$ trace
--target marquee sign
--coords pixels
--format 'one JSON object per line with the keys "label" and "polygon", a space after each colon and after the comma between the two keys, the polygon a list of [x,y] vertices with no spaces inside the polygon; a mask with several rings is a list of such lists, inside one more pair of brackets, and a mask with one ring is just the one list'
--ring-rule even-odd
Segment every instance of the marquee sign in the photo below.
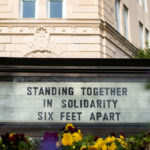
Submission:
{"label": "marquee sign", "polygon": [[7,132],[19,132],[36,137],[36,136],[40,136],[45,132],[56,132],[67,123],[72,123],[81,128],[83,132],[88,133],[86,132],[96,135],[106,135],[113,132],[119,135],[121,133],[134,134],[144,130],[150,130],[150,90],[146,89],[146,86],[150,76],[150,60],[124,59],[68,59],[64,58],[60,59],[56,58],[51,59],[31,58],[0,58],[0,133],[4,134]]}
{"label": "marquee sign", "polygon": [[33,82],[35,81],[27,82],[12,82],[10,81],[0,82],[0,122],[13,122],[52,123],[65,123],[69,122],[78,123],[86,123],[90,124],[105,123],[150,123],[150,91],[145,89],[145,82],[136,82],[118,81],[120,82],[106,81],[108,82],[100,81],[95,82],[88,80],[83,82],[82,81],[74,82],[76,81],[66,82],[53,82],[55,81],[47,82]]}

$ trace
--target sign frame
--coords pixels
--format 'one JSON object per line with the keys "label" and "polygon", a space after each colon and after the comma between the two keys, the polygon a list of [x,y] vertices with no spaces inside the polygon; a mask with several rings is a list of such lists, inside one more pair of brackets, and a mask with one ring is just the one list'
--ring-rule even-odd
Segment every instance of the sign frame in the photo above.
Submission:
{"label": "sign frame", "polygon": [[[149,78],[150,70],[150,60],[146,59],[113,59],[79,58],[0,58],[0,79],[3,83],[3,81],[12,81],[16,77],[23,77],[21,76],[30,77],[35,76],[39,77],[43,76],[44,77],[50,76],[69,77],[76,76],[83,77],[88,76],[93,77],[102,77],[107,76],[108,78],[113,77],[117,79],[119,77],[123,78],[127,78],[127,77],[132,79],[137,78]],[[83,124],[85,123],[80,124],[76,123],[75,125],[77,125],[82,128],[82,129],[85,134],[87,129],[89,133],[95,133],[98,135],[103,135],[114,132],[118,134],[122,132],[129,134],[137,133],[141,131],[150,129],[150,124],[144,123],[117,123],[109,124],[105,123],[101,124]],[[64,123],[57,124],[55,123],[10,123],[4,122],[6,123],[0,123],[0,133],[13,132],[11,131],[18,132],[23,132],[29,135],[34,136],[40,136],[43,132],[48,131],[59,131],[61,127],[65,125]]]}

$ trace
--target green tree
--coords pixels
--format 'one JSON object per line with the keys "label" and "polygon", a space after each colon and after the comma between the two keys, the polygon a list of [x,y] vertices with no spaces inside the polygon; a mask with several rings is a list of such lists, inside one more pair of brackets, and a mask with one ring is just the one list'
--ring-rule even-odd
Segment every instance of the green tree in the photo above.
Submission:
{"label": "green tree", "polygon": [[149,44],[150,43],[146,42],[146,48],[144,49],[139,49],[137,55],[136,54],[135,58],[144,59],[150,59],[150,51]]}
{"label": "green tree", "polygon": [[[142,59],[150,59],[150,51],[149,44],[150,43],[146,42],[146,48],[144,49],[139,49],[137,55],[136,54],[135,58]],[[149,89],[150,91],[150,78],[148,82],[146,85],[146,89]]]}

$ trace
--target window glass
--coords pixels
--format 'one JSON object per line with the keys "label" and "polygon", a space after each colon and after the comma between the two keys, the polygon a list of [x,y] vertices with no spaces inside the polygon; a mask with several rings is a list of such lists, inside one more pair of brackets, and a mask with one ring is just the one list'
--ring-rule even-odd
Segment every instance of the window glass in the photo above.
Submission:
{"label": "window glass", "polygon": [[139,5],[140,4],[140,0],[138,0]]}
{"label": "window glass", "polygon": [[62,5],[62,0],[50,0],[50,18],[62,18],[62,7],[63,3]]}
{"label": "window glass", "polygon": [[143,4],[143,7],[146,12],[146,0],[142,0]]}
{"label": "window glass", "polygon": [[25,18],[35,18],[35,0],[23,0],[23,13],[22,17]]}
{"label": "window glass", "polygon": [[149,46],[149,32],[147,28],[145,31],[145,38],[146,46]]}
{"label": "window glass", "polygon": [[124,30],[125,36],[128,40],[128,9],[124,4]]}
{"label": "window glass", "polygon": [[116,19],[117,29],[120,33],[120,0],[116,0],[115,3],[115,7]]}
{"label": "window glass", "polygon": [[139,27],[140,39],[140,44],[141,48],[145,48],[144,47],[143,44],[144,46],[143,41],[143,25],[140,21],[139,23]]}

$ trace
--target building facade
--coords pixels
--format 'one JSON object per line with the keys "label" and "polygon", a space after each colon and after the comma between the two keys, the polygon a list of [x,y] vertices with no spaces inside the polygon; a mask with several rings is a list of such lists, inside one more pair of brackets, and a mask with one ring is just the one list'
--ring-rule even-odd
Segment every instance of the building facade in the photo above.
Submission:
{"label": "building facade", "polygon": [[0,0],[0,57],[32,57],[65,58],[131,58],[135,56],[138,48],[146,48],[146,43],[150,42],[149,32],[150,32],[150,0]]}

